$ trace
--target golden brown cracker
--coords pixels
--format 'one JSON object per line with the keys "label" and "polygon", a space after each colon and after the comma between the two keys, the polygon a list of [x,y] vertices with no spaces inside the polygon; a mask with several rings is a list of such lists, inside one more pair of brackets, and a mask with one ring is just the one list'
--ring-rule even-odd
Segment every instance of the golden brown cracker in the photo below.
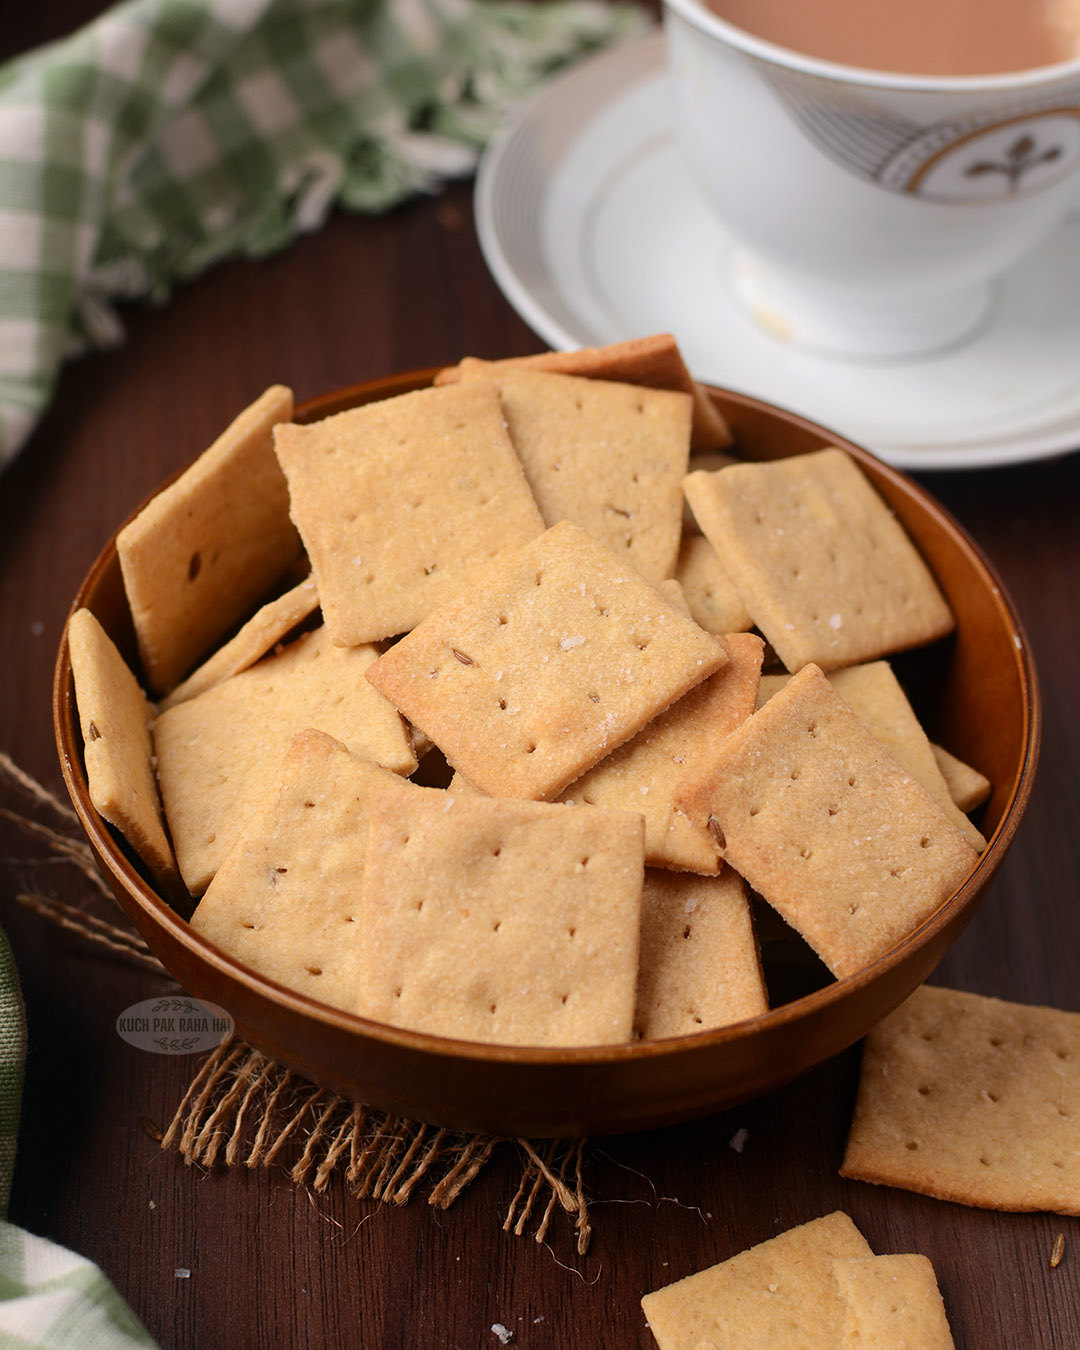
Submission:
{"label": "golden brown cracker", "polygon": [[845,1317],[839,1350],[954,1350],[954,1344],[932,1263],[919,1253],[858,1258],[833,1259],[833,1272],[845,1304]]}
{"label": "golden brown cracker", "polygon": [[717,635],[749,630],[753,625],[746,608],[720,562],[712,545],[703,536],[684,533],[675,569],[675,576],[681,585],[692,616],[702,628]]}

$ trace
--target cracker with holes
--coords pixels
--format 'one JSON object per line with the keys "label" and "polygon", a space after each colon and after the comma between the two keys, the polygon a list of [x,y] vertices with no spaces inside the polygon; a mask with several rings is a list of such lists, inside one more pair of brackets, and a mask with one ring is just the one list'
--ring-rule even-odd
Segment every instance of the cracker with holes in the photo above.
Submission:
{"label": "cracker with holes", "polygon": [[844,1326],[845,1306],[831,1267],[835,1259],[872,1258],[871,1248],[847,1214],[838,1211],[794,1228],[726,1260],[645,1296],[641,1305],[660,1350],[701,1350],[706,1346],[759,1347],[771,1350],[837,1350]]}
{"label": "cracker with holes", "polygon": [[524,357],[487,361],[466,357],[457,366],[444,369],[437,374],[435,384],[444,384],[475,376],[479,372],[493,373],[507,367],[538,370],[639,385],[643,387],[681,391],[693,399],[692,449],[706,452],[731,444],[732,436],[723,415],[704,389],[690,375],[673,336],[669,334],[658,334],[643,338],[627,340],[600,348],[587,348],[566,352],[546,352]]}
{"label": "cracker with holes", "polygon": [[125,661],[92,612],[85,608],[77,610],[68,621],[67,636],[81,729],[84,740],[88,789],[95,809],[124,835],[159,883],[168,890],[176,889],[180,878],[162,820],[162,810],[152,765],[151,726],[155,712]]}
{"label": "cracker with holes", "polygon": [[305,731],[294,739],[279,770],[222,863],[191,918],[192,927],[226,953],[269,978],[331,1006],[363,1014],[359,993],[359,954],[366,932],[361,916],[362,883],[369,803],[373,794],[433,792],[408,783],[382,767],[349,752],[343,744],[318,731]]}
{"label": "cracker with holes", "polygon": [[845,1307],[841,1340],[837,1343],[840,1350],[955,1350],[944,1305],[931,1262],[919,1253],[833,1260],[833,1270]]}
{"label": "cracker with holes", "polygon": [[419,390],[358,407],[306,426],[287,424],[275,430],[275,447],[288,481],[292,514],[310,556],[325,621],[336,643],[353,646],[405,633],[476,579],[497,554],[541,535],[544,525],[506,430],[498,394],[488,383]]}
{"label": "cracker with holes", "polygon": [[638,816],[575,809],[549,804],[426,792],[372,799],[364,874],[364,946],[361,958],[361,994],[370,1015],[391,1024],[472,1041],[522,1045],[618,1044],[631,1039],[638,952],[644,833]]}
{"label": "cracker with holes", "polygon": [[684,480],[684,491],[704,534],[715,549],[754,622],[790,672],[812,662],[829,670],[931,642],[952,631],[954,619],[926,564],[900,524],[851,457],[834,446],[818,452],[770,462],[737,464],[714,473],[693,472]]}
{"label": "cracker with holes", "polygon": [[117,536],[117,551],[146,678],[157,693],[169,691],[222,636],[258,603],[301,552],[300,540],[289,518],[288,490],[271,445],[273,427],[292,418],[293,402],[289,389],[274,385],[234,420],[222,435],[177,480],[157,495]]}
{"label": "cracker with holes", "polygon": [[546,525],[572,520],[655,583],[672,576],[678,553],[683,508],[682,483],[688,464],[691,402],[687,394],[507,366],[479,372],[498,388],[510,436]]}
{"label": "cracker with holes", "polygon": [[379,658],[367,672],[370,682],[438,745],[452,765],[481,791],[496,796],[550,799],[728,661],[724,647],[673,608],[639,573],[572,523],[561,522],[531,544],[501,559],[482,582],[440,609]]}
{"label": "cracker with holes", "polygon": [[242,628],[157,705],[161,711],[195,696],[252,666],[274,646],[311,615],[319,605],[314,579],[309,576],[279,597],[262,606]]}
{"label": "cracker with holes", "polygon": [[[931,745],[898,680],[887,662],[878,661],[831,671],[827,677],[832,686],[846,701],[859,718],[903,769],[927,789],[978,852],[985,850],[986,842],[981,833],[958,807],[939,766]],[[764,701],[790,678],[783,675],[769,675],[762,678],[759,698]]]}
{"label": "cracker with holes", "polygon": [[373,645],[344,648],[334,645],[326,628],[322,626],[251,668],[164,712],[153,728],[160,786],[182,876],[192,894],[202,893],[220,864],[248,810],[272,787],[283,756],[295,736],[309,727],[328,733],[362,755],[397,773],[410,774],[417,766],[404,725],[396,711],[363,677],[378,655]]}
{"label": "cracker with holes", "polygon": [[711,771],[712,756],[728,733],[753,713],[764,644],[753,634],[731,634],[723,641],[728,663],[644,727],[628,742],[573,782],[561,795],[561,800],[641,813],[646,821],[646,860],[649,865],[716,874],[722,866],[715,839],[704,822],[696,822],[674,808],[674,802],[683,784]]}
{"label": "cracker with holes", "polygon": [[874,1029],[866,1040],[855,1112],[841,1171],[844,1176],[990,1209],[1080,1214],[1080,1150],[1077,1145],[1077,1121],[1080,1116],[1080,1013],[1014,1003],[940,987],[924,986]]}
{"label": "cracker with holes", "polygon": [[714,548],[702,535],[683,533],[674,575],[682,588],[692,616],[703,629],[718,635],[747,630],[753,626],[746,608],[722,566]]}
{"label": "cracker with holes", "polygon": [[723,741],[710,774],[679,798],[691,821],[708,823],[724,856],[809,944],[838,978],[852,974],[888,951],[930,917],[967,878],[979,856],[936,800],[889,756],[815,665],[808,666]]}
{"label": "cracker with holes", "polygon": [[730,1024],[768,1011],[768,1004],[745,884],[733,870],[727,867],[717,876],[699,876],[647,868],[643,890],[638,984],[634,1028],[644,1038],[679,1036]]}

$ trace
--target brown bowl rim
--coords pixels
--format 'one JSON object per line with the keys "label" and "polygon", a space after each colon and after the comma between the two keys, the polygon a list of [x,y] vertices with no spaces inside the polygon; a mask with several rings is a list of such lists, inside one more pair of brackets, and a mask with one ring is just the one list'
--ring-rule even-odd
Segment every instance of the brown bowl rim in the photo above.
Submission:
{"label": "brown bowl rim", "polygon": [[[737,1040],[765,1026],[777,1028],[823,1011],[903,962],[912,949],[927,943],[979,897],[982,874],[995,869],[1012,841],[1030,796],[1041,742],[1042,710],[1038,679],[1032,652],[1016,608],[991,562],[961,524],[918,483],[844,437],[784,407],[716,385],[703,386],[730,403],[759,413],[780,413],[785,421],[849,452],[859,464],[909,497],[914,496],[947,526],[982,574],[1014,637],[1022,699],[1024,755],[1001,817],[976,867],[963,884],[929,919],[870,965],[767,1012],[725,1026],[685,1035],[600,1046],[548,1047],[501,1045],[461,1040],[383,1024],[316,1001],[253,970],[207,941],[143,879],[90,801],[77,726],[66,622],[57,655],[53,684],[54,731],[64,780],[78,817],[96,853],[142,915],[222,975],[294,1013],[359,1036],[426,1055],[521,1065],[605,1065],[627,1060],[664,1057]],[[430,367],[369,380],[304,400],[296,408],[296,420],[311,421],[345,407],[429,385],[440,367]],[[115,539],[126,520],[117,529],[86,572],[68,612],[75,613],[115,555]],[[128,517],[129,521],[184,469],[164,480]]]}

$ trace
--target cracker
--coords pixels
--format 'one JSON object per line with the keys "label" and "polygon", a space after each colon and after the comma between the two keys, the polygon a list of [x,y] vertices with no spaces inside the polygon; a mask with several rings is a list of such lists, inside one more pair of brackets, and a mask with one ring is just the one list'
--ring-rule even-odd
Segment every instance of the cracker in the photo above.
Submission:
{"label": "cracker", "polygon": [[1080,1013],[1008,1002],[940,987],[923,986],[872,1031],[865,1042],[857,1101],[841,1172],[846,1177],[898,1187],[960,1203],[999,1210],[1043,1210],[1080,1215],[1080,1152],[1077,1147],[1077,1117],[1080,1112]]}
{"label": "cracker", "polygon": [[979,856],[933,798],[889,756],[815,666],[807,666],[719,746],[712,772],[679,798],[691,821],[707,820],[725,857],[808,943],[838,978],[854,973],[890,949],[930,917],[973,871]]}
{"label": "cracker", "polygon": [[992,788],[990,780],[978,770],[961,760],[939,745],[931,743],[931,749],[951,796],[960,810],[966,813],[974,810],[989,798]]}
{"label": "cracker", "polygon": [[953,630],[954,619],[930,572],[904,530],[855,462],[842,450],[832,447],[810,454],[765,463],[737,464],[714,473],[693,472],[684,481],[684,491],[705,536],[712,543],[754,622],[790,672],[812,662],[828,670],[933,641]]}
{"label": "cracker", "polygon": [[845,1315],[840,1350],[955,1350],[946,1313],[931,1262],[922,1254],[877,1255],[867,1259],[833,1259],[833,1272],[845,1304]]}
{"label": "cracker", "polygon": [[755,634],[731,634],[724,641],[728,662],[640,731],[637,735],[564,789],[560,799],[609,809],[639,811],[646,820],[646,860],[650,865],[714,874],[722,867],[716,843],[704,820],[695,822],[673,807],[682,785],[710,772],[713,754],[728,733],[753,713],[764,644]]}
{"label": "cracker", "polygon": [[734,871],[727,867],[715,878],[646,869],[642,902],[641,935],[635,1029],[644,1038],[679,1036],[729,1024],[767,1012],[768,1003],[745,885]]}
{"label": "cracker", "polygon": [[261,607],[256,613],[236,634],[165,698],[159,702],[159,710],[163,711],[202,692],[250,667],[315,611],[319,603],[314,579],[309,576],[283,595]]}
{"label": "cracker", "polygon": [[516,553],[505,555],[481,583],[439,610],[381,656],[368,672],[368,679],[433,740],[475,787],[494,796],[551,798],[723,664],[727,658],[723,646],[677,612],[638,574],[572,523],[562,522]]}
{"label": "cracker", "polygon": [[660,1350],[701,1350],[708,1346],[731,1346],[746,1350],[837,1350],[846,1310],[831,1268],[835,1258],[868,1258],[874,1254],[848,1215],[839,1211],[794,1228],[722,1262],[645,1296],[641,1304]]}
{"label": "cracker", "polygon": [[692,616],[703,629],[718,635],[747,630],[753,626],[749,615],[733,584],[722,566],[714,548],[702,535],[684,534],[675,569],[675,576],[682,586]]}
{"label": "cracker", "polygon": [[[879,661],[831,671],[827,678],[867,728],[908,774],[923,785],[977,851],[982,852],[986,846],[986,839],[958,807],[940,769],[932,747],[898,680],[887,662]],[[759,697],[763,701],[784,684],[788,675],[764,676]]]}
{"label": "cracker", "polygon": [[272,980],[331,1006],[364,1014],[359,992],[359,953],[366,934],[360,911],[369,804],[374,792],[428,792],[349,752],[343,744],[318,731],[305,731],[294,739],[269,789],[254,809],[241,836],[234,842],[192,916],[191,926],[220,949]]}
{"label": "cracker", "polygon": [[437,374],[435,384],[452,383],[481,368],[489,371],[504,367],[518,367],[628,383],[651,388],[677,390],[691,395],[693,403],[692,444],[694,450],[708,451],[732,444],[732,435],[722,413],[702,386],[691,377],[672,334],[660,334],[638,339],[633,339],[599,348],[588,348],[567,352],[545,352],[530,356],[492,361],[466,358],[455,367],[446,368]]}
{"label": "cracker", "polygon": [[72,614],[67,627],[68,648],[85,751],[86,774],[91,801],[103,818],[121,832],[162,886],[174,890],[180,878],[162,820],[162,810],[152,765],[151,727],[155,712],[120,653],[93,614],[83,607]]}
{"label": "cracker", "polygon": [[363,756],[405,775],[417,768],[405,728],[394,708],[368,684],[363,675],[378,656],[374,646],[343,648],[335,646],[323,626],[256,665],[163,713],[153,728],[162,794],[181,873],[188,888],[196,894],[204,890],[226,853],[245,815],[274,785],[280,763],[295,735],[309,728],[326,732]]}
{"label": "cracker", "polygon": [[510,435],[546,526],[570,519],[637,569],[654,584],[672,575],[679,549],[683,504],[681,482],[687,471],[691,404],[686,394],[507,366],[481,369],[478,378],[489,379],[498,388]]}
{"label": "cracker", "polygon": [[362,959],[362,997],[372,1016],[390,1024],[473,1041],[523,1045],[589,1045],[627,1042],[631,1036],[637,966],[643,860],[641,820],[628,814],[573,810],[549,804],[429,793],[372,799],[364,879],[365,944]]}
{"label": "cracker", "polygon": [[300,540],[289,518],[287,486],[272,449],[272,427],[291,418],[294,407],[290,389],[274,385],[234,420],[221,436],[174,482],[157,495],[118,533],[116,547],[145,674],[152,689],[161,694],[172,688],[211,647],[264,596],[301,551]]}
{"label": "cracker", "polygon": [[492,385],[474,384],[438,389],[424,389],[358,407],[309,425],[286,424],[275,431],[275,447],[288,480],[292,514],[309,553],[327,626],[338,644],[355,645],[404,633],[474,580],[499,551],[521,545],[542,533],[543,523],[507,434],[497,392]]}

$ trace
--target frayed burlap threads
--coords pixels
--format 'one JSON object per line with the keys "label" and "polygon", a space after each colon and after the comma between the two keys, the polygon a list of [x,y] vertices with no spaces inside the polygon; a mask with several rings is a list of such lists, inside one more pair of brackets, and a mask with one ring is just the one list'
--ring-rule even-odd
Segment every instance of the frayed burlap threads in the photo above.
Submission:
{"label": "frayed burlap threads", "polygon": [[[304,1080],[234,1035],[217,1047],[200,1066],[164,1133],[148,1128],[163,1149],[176,1148],[189,1166],[283,1166],[293,1182],[321,1195],[338,1176],[353,1197],[401,1207],[422,1190],[433,1208],[448,1209],[490,1163],[497,1150],[517,1147],[523,1170],[503,1223],[503,1231],[522,1237],[530,1231],[537,1242],[545,1242],[556,1210],[573,1220],[578,1254],[586,1253],[591,1233],[582,1173],[585,1140],[532,1141],[466,1133],[412,1121],[343,1099]],[[0,816],[36,842],[49,859],[73,866],[92,889],[95,899],[114,904],[74,812],[0,751],[0,782],[18,791],[34,815],[0,805]],[[24,907],[93,944],[98,951],[133,961],[167,978],[165,969],[122,916],[120,925],[34,889],[17,890],[14,897]],[[41,859],[0,859],[18,871],[36,867]]]}

